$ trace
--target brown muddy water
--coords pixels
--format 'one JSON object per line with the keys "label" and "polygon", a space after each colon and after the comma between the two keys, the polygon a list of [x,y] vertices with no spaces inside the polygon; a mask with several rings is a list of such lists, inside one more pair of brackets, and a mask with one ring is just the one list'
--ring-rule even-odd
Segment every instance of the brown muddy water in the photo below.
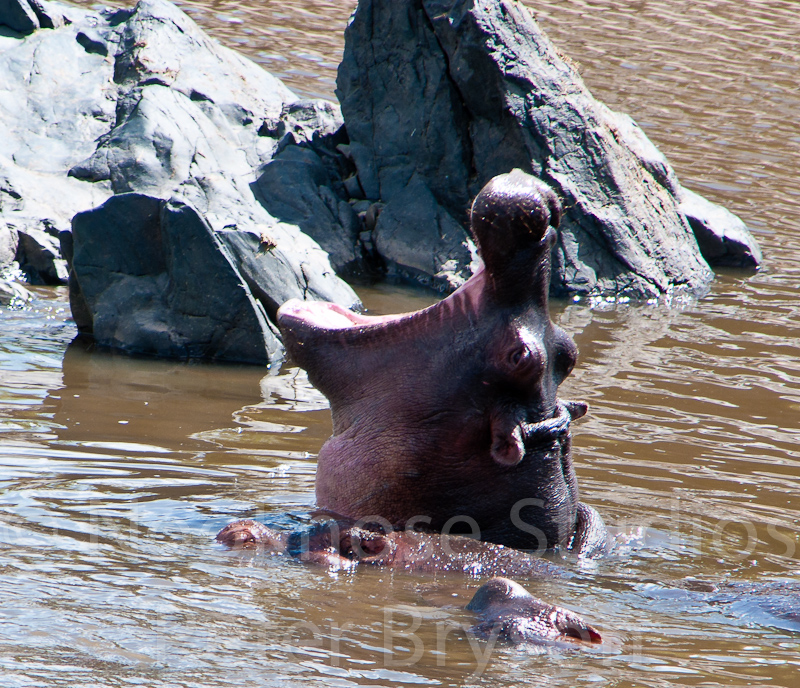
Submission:
{"label": "brown muddy water", "polygon": [[[575,336],[582,357],[562,396],[589,400],[592,414],[576,425],[575,454],[583,498],[633,539],[631,548],[592,567],[563,562],[579,575],[568,583],[521,581],[536,594],[576,610],[601,629],[608,642],[598,649],[496,649],[465,636],[469,616],[459,609],[481,580],[372,570],[336,576],[277,557],[230,553],[213,545],[213,534],[230,519],[248,516],[286,527],[303,520],[313,505],[314,457],[331,429],[325,401],[298,371],[167,363],[91,353],[70,342],[75,334],[64,292],[39,289],[33,308],[0,311],[0,678],[2,686],[392,686],[800,686],[800,599],[787,592],[778,606],[795,611],[795,621],[770,614],[761,586],[774,580],[799,583],[800,463],[800,227],[798,220],[800,13],[796,2],[785,0],[530,1],[551,38],[576,61],[594,94],[633,116],[668,155],[685,184],[740,214],[757,234],[766,256],[759,273],[721,272],[709,296],[699,301],[639,306],[612,302],[553,304],[553,317]],[[181,2],[182,6],[222,41],[241,49],[306,95],[332,97],[344,26],[354,2],[286,0],[245,5],[233,2]],[[427,294],[385,286],[360,293],[375,313],[419,307],[432,301]],[[758,584],[748,592],[711,594],[680,582],[687,578]]]}

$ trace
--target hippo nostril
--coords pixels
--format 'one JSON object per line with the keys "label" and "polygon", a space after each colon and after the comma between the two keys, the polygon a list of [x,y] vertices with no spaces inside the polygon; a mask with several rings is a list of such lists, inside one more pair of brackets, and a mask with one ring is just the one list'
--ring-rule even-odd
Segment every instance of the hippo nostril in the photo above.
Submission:
{"label": "hippo nostril", "polygon": [[496,276],[506,273],[510,264],[524,265],[524,272],[529,274],[531,269],[536,270],[536,266],[555,240],[555,234],[551,227],[557,227],[561,217],[561,204],[552,189],[541,180],[517,169],[510,173],[495,177],[482,189],[473,202],[470,217],[471,230],[488,272]]}

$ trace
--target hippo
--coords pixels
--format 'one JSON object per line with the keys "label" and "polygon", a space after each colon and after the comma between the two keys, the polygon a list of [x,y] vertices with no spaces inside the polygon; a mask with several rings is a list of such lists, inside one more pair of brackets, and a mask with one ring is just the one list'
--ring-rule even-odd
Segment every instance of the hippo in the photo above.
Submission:
{"label": "hippo", "polygon": [[558,399],[557,388],[575,366],[577,350],[572,338],[549,318],[550,257],[562,211],[559,199],[544,182],[519,170],[493,178],[475,198],[470,215],[471,232],[483,264],[458,290],[434,305],[415,312],[379,317],[352,312],[332,303],[290,300],[279,309],[277,319],[290,358],[308,372],[309,381],[330,399],[334,433],[319,452],[316,482],[317,505],[340,518],[380,519],[394,527],[465,533],[491,543],[527,550],[571,549],[581,556],[594,556],[603,551],[606,539],[602,520],[595,510],[580,502],[571,453],[570,423],[587,412],[586,404]]}
{"label": "hippo", "polygon": [[520,551],[462,536],[443,536],[407,530],[386,532],[379,524],[358,525],[348,520],[318,522],[297,531],[279,531],[249,518],[228,524],[215,536],[218,542],[234,550],[250,549],[289,556],[301,561],[324,566],[332,571],[353,570],[360,566],[378,566],[420,572],[445,571],[466,573],[473,576],[491,576],[490,580],[480,587],[466,608],[478,615],[478,621],[468,632],[479,638],[510,645],[531,644],[558,644],[569,642],[602,643],[601,634],[577,614],[534,597],[520,585],[504,577],[510,575],[533,577],[571,577],[570,573],[548,561]]}
{"label": "hippo", "polygon": [[511,576],[568,578],[572,574],[553,563],[529,553],[463,536],[434,534],[408,530],[387,530],[378,523],[361,524],[345,519],[319,521],[304,529],[285,531],[274,529],[251,519],[244,519],[227,524],[216,536],[216,541],[232,549],[256,549],[265,552],[289,555],[301,561],[322,565],[332,571],[354,569],[358,566],[380,566],[418,572],[444,571],[465,573],[472,576]]}
{"label": "hippo", "polygon": [[466,609],[478,613],[480,621],[470,629],[472,634],[483,639],[495,639],[510,645],[557,643],[567,641],[580,641],[594,644],[603,643],[599,632],[576,614],[566,609],[545,602],[535,597],[519,584],[504,577],[494,577],[478,589]]}
{"label": "hippo", "polygon": [[505,576],[569,577],[571,573],[536,555],[560,547],[587,558],[602,555],[608,538],[603,521],[595,510],[580,501],[571,454],[570,423],[588,412],[586,403],[560,400],[556,391],[576,363],[575,342],[549,318],[550,257],[562,211],[558,198],[543,181],[517,170],[492,179],[476,197],[471,210],[471,230],[483,264],[465,284],[434,306],[412,313],[383,316],[357,314],[332,303],[291,300],[278,309],[278,324],[291,359],[308,372],[309,379],[330,401],[334,433],[319,452],[316,481],[317,505],[326,519],[298,531],[282,532],[248,519],[223,527],[216,539],[230,548],[255,548],[341,571],[363,566],[382,566],[420,572],[445,571],[491,577],[467,607],[480,617],[472,634],[512,643],[575,640],[600,643],[600,634],[576,614],[537,599]]}

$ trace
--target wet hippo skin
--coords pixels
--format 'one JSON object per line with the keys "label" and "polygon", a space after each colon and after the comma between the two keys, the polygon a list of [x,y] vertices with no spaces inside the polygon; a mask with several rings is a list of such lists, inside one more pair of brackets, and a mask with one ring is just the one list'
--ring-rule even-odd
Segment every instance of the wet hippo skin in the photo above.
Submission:
{"label": "wet hippo skin", "polygon": [[570,573],[547,561],[517,550],[464,537],[404,531],[385,532],[355,525],[347,521],[324,521],[296,531],[277,531],[253,520],[245,519],[228,524],[216,536],[217,541],[232,549],[248,549],[290,556],[301,561],[324,566],[333,571],[354,570],[360,566],[379,566],[421,572],[445,571],[466,573],[473,576],[493,576],[476,593],[466,608],[476,613],[479,620],[469,631],[480,638],[515,645],[528,643],[537,644],[567,641],[602,642],[600,633],[575,613],[534,597],[520,585],[504,577],[510,575],[533,577],[571,577]]}
{"label": "wet hippo skin", "polygon": [[232,549],[257,549],[261,551],[289,555],[299,560],[323,565],[332,570],[354,569],[358,566],[382,566],[420,572],[446,571],[467,573],[474,576],[570,577],[570,573],[549,561],[518,550],[457,535],[450,536],[410,531],[384,531],[377,523],[363,527],[346,520],[320,522],[296,531],[283,531],[272,529],[254,520],[246,519],[227,524],[216,536],[217,541]]}
{"label": "wet hippo skin", "polygon": [[596,643],[603,642],[600,633],[576,614],[568,610],[545,602],[533,596],[518,583],[502,577],[496,577],[491,579],[478,590],[466,608],[479,614],[479,622],[470,630],[473,634],[486,639],[494,638],[512,645],[528,643],[556,642],[569,640]]}
{"label": "wet hippo skin", "polygon": [[316,481],[317,506],[351,519],[380,518],[395,528],[421,525],[435,531],[466,532],[490,542],[523,549],[570,548],[587,557],[602,550],[605,543],[604,527],[596,511],[580,503],[571,453],[570,422],[586,413],[586,404],[559,400],[556,389],[574,367],[577,351],[572,339],[549,318],[550,256],[562,210],[556,195],[542,181],[518,170],[493,178],[475,199],[471,213],[471,229],[484,265],[461,288],[434,306],[413,313],[372,317],[354,313],[334,304],[293,300],[283,305],[277,315],[285,344],[293,360],[308,371],[310,381],[330,399],[334,434],[320,450]]}

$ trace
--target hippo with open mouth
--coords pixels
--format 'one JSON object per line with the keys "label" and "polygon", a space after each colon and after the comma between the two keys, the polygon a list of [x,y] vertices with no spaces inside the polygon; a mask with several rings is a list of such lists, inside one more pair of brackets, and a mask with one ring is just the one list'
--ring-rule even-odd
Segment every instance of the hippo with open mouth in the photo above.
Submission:
{"label": "hippo with open mouth", "polygon": [[550,256],[562,210],[556,195],[541,181],[518,170],[492,179],[474,200],[470,225],[484,266],[459,289],[436,305],[413,313],[374,317],[357,314],[330,303],[289,301],[278,310],[278,322],[290,357],[308,371],[309,380],[330,399],[334,433],[319,452],[316,482],[317,503],[329,520],[298,531],[280,532],[248,519],[229,524],[216,536],[219,542],[234,549],[256,548],[343,571],[371,565],[418,571],[460,571],[469,575],[492,576],[467,607],[480,618],[472,633],[513,643],[577,641],[601,643],[600,633],[574,613],[537,599],[504,576],[569,576],[565,570],[523,551],[566,548],[588,558],[604,552],[607,533],[598,512],[580,502],[571,455],[570,422],[586,413],[586,404],[559,400],[556,388],[571,372],[578,354],[573,340],[549,318]]}
{"label": "hippo with open mouth", "polygon": [[596,510],[581,503],[571,456],[570,422],[586,413],[586,404],[559,400],[556,390],[575,365],[577,350],[572,338],[549,319],[550,254],[563,209],[553,191],[538,179],[518,170],[493,178],[476,197],[471,210],[471,229],[484,265],[459,289],[435,305],[417,312],[385,316],[365,316],[330,303],[291,300],[278,310],[278,321],[288,353],[330,401],[334,433],[319,452],[316,485],[317,506],[346,519],[381,519],[393,527],[467,533],[486,541],[523,549],[569,548],[581,555],[592,556],[605,547],[606,531]]}

